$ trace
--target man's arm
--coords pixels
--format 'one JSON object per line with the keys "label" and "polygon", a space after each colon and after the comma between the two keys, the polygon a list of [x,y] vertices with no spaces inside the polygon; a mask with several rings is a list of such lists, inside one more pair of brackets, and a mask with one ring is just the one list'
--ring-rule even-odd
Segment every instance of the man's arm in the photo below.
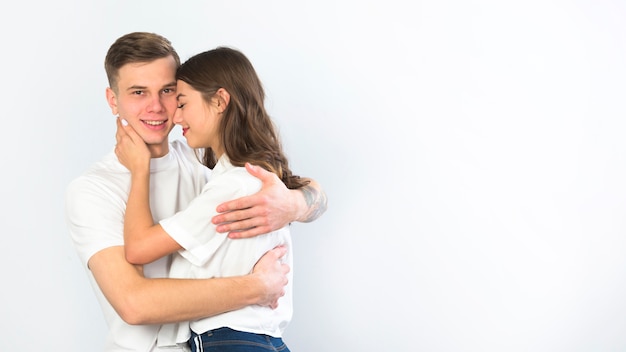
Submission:
{"label": "man's arm", "polygon": [[91,257],[89,266],[100,288],[108,300],[124,321],[132,325],[145,324],[159,324],[197,319],[207,317],[256,304],[276,308],[280,297],[284,295],[284,287],[287,283],[286,275],[290,270],[288,266],[279,262],[279,258],[283,256],[287,250],[283,247],[279,247],[265,254],[256,264],[252,274],[237,277],[204,279],[149,279],[144,277],[141,267],[130,264],[126,261],[123,246],[116,246],[102,250]]}
{"label": "man's arm", "polygon": [[212,218],[212,222],[217,225],[217,231],[222,233],[229,232],[229,238],[244,238],[266,233],[279,229],[294,221],[303,222],[312,222],[321,216],[327,209],[327,197],[319,184],[314,179],[305,179],[309,181],[309,185],[290,191],[276,175],[260,167],[251,165],[247,163],[246,168],[248,172],[262,181],[262,190],[253,195],[236,199],[219,205],[216,209],[220,214]]}
{"label": "man's arm", "polygon": [[326,195],[319,184],[315,180],[308,178],[303,178],[309,181],[309,184],[296,190],[291,190],[299,200],[297,208],[304,209],[304,213],[294,220],[300,222],[312,222],[321,216],[327,210],[327,199]]}

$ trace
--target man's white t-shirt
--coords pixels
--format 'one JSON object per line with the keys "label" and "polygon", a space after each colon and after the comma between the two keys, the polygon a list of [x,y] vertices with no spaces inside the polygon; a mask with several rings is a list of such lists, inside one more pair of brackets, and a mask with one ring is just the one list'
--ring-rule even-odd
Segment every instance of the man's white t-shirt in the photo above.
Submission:
{"label": "man's white t-shirt", "polygon": [[[109,330],[107,340],[103,350],[107,352],[128,351],[146,352],[161,350],[156,347],[156,338],[161,325],[130,325],[124,322],[109,303],[99,288],[87,264],[92,255],[106,248],[123,245],[123,221],[131,178],[130,173],[117,159],[112,151],[70,183],[66,191],[66,218],[70,234],[81,261],[85,266],[91,284],[103,311]],[[166,156],[151,160],[150,199],[152,213],[155,222],[173,215],[178,211],[185,209],[196,196],[200,193],[208,178],[210,171],[198,161],[192,149],[187,146],[185,142],[176,140],[170,143],[170,150]],[[171,255],[144,266],[145,277],[167,277]],[[204,221],[210,222],[210,214],[206,213]],[[166,351],[179,351],[170,348]]]}

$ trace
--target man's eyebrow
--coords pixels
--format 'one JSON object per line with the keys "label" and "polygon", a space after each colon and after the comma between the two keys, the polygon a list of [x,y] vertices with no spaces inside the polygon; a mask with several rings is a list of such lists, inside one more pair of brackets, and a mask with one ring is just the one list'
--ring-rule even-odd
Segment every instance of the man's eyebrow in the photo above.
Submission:
{"label": "man's eyebrow", "polygon": [[144,90],[148,88],[144,86],[132,85],[134,86],[131,86],[126,89],[127,91],[132,90]]}

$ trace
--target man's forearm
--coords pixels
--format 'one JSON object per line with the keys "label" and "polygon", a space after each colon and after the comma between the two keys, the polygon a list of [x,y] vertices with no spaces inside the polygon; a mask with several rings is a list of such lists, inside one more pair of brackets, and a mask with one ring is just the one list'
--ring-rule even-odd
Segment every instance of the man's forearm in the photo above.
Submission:
{"label": "man's forearm", "polygon": [[124,259],[124,248],[120,245],[101,250],[90,258],[88,265],[104,295],[124,321],[132,325],[147,324],[157,324],[199,319],[257,304],[267,306],[277,300],[287,280],[286,275],[289,269],[278,261],[285,253],[286,249],[282,247],[270,251],[259,260],[252,274],[237,277],[202,279],[150,279],[144,277],[142,267],[130,264]]}
{"label": "man's forearm", "polygon": [[298,189],[301,193],[303,197],[303,201],[302,206],[304,210],[297,219],[297,221],[306,223],[307,222],[312,222],[321,216],[327,210],[327,198],[325,193],[320,186],[315,180],[309,179],[309,184]]}

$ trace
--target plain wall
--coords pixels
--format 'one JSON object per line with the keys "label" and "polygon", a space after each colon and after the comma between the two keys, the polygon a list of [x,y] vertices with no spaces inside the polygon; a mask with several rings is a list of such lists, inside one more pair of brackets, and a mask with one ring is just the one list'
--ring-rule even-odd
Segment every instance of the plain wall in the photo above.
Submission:
{"label": "plain wall", "polygon": [[[328,212],[315,223],[293,225],[295,248],[295,316],[284,337],[293,351],[622,351],[626,349],[626,140],[623,136],[626,126],[626,4],[617,0],[544,1],[434,0],[410,1],[100,1],[11,2],[0,13],[3,40],[0,93],[4,131],[1,139],[3,175],[0,183],[3,225],[0,262],[0,351],[45,350],[82,351],[104,339],[106,326],[70,240],[64,220],[63,193],[68,182],[114,147],[114,119],[105,101],[104,55],[114,39],[130,31],[153,31],[170,38],[183,59],[221,44],[236,47],[250,57],[266,87],[268,109],[279,127],[294,172],[320,181],[329,198]],[[182,138],[178,128],[172,138]]]}

